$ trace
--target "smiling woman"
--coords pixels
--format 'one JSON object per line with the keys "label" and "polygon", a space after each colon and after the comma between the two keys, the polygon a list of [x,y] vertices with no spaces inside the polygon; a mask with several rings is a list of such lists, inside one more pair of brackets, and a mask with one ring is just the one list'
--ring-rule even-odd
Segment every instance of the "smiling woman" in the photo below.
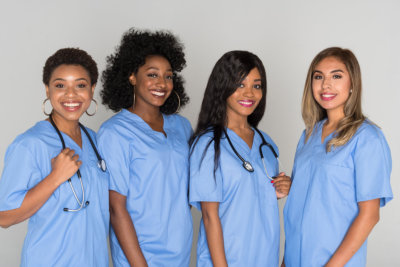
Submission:
{"label": "smiling woman", "polygon": [[123,36],[121,44],[113,55],[109,56],[106,69],[103,73],[103,90],[101,94],[104,102],[110,109],[120,112],[104,123],[99,130],[99,148],[105,154],[110,173],[110,216],[112,227],[110,239],[112,256],[114,266],[189,266],[192,235],[192,219],[187,197],[188,187],[188,162],[189,150],[188,141],[192,131],[189,121],[176,113],[187,103],[188,99],[184,91],[182,79],[177,73],[186,65],[182,45],[175,36],[167,32],[150,32],[131,29]]}
{"label": "smiling woman", "polygon": [[283,266],[293,267],[302,266],[358,266],[366,266],[367,237],[379,219],[379,209],[393,198],[390,184],[391,162],[390,150],[382,131],[373,123],[364,117],[361,108],[361,73],[357,59],[350,50],[332,46],[320,52],[313,60],[309,68],[303,95],[302,112],[306,128],[298,143],[293,170],[293,184],[284,211],[285,232],[286,238],[284,262]]}
{"label": "smiling woman", "polygon": [[109,223],[108,200],[108,175],[105,171],[105,165],[96,148],[95,133],[78,122],[80,118],[90,105],[98,75],[96,63],[85,51],[73,48],[66,48],[59,50],[47,60],[43,70],[43,79],[46,89],[46,94],[53,108],[48,119],[41,121],[24,133],[18,136],[7,150],[4,170],[0,183],[0,225],[6,227],[29,219],[28,233],[24,245],[21,260],[21,266],[108,266],[107,238]]}

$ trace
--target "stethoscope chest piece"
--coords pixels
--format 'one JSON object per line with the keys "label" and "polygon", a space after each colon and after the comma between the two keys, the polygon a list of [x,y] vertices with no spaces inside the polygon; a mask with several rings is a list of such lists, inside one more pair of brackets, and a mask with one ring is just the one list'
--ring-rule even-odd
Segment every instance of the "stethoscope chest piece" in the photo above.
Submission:
{"label": "stethoscope chest piece", "polygon": [[242,164],[245,169],[250,172],[254,172],[254,169],[251,163],[247,161],[243,161],[243,164]]}
{"label": "stethoscope chest piece", "polygon": [[105,159],[100,159],[97,163],[98,167],[104,172],[105,172],[107,168],[106,163],[104,160]]}

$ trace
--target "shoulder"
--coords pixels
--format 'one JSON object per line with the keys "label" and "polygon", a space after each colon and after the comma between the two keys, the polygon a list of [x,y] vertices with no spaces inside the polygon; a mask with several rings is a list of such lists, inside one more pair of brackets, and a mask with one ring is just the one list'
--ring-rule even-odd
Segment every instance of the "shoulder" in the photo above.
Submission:
{"label": "shoulder", "polygon": [[28,150],[33,153],[45,145],[47,139],[52,136],[52,132],[49,132],[50,128],[46,121],[39,121],[35,125],[27,130],[16,137],[9,147],[9,149],[21,149]]}
{"label": "shoulder", "polygon": [[100,127],[99,132],[102,131],[115,128],[117,126],[123,124],[126,120],[123,110],[122,110],[111,117],[105,121],[104,121]]}
{"label": "shoulder", "polygon": [[384,140],[384,136],[382,130],[375,124],[371,121],[367,119],[360,125],[360,126],[357,130],[354,136],[354,137],[359,138],[364,138],[381,139],[383,138]]}
{"label": "shoulder", "polygon": [[210,145],[214,138],[214,134],[212,130],[210,130],[206,132],[195,138],[192,145],[191,149],[195,149],[195,147],[197,151],[198,149],[203,150],[207,147],[214,147]]}
{"label": "shoulder", "polygon": [[188,119],[178,114],[171,114],[169,115],[163,115],[166,116],[171,122],[172,123],[178,125],[180,125],[186,128],[190,128],[191,130],[191,125]]}
{"label": "shoulder", "polygon": [[95,131],[89,128],[82,124],[82,125],[86,131],[87,131],[91,138],[95,140],[96,139],[96,135],[97,135]]}
{"label": "shoulder", "polygon": [[377,125],[370,121],[371,120],[366,119],[358,129],[352,138],[351,142],[353,142],[357,150],[363,151],[367,149],[371,150],[376,149],[382,149],[386,151],[390,151],[388,144],[384,135],[381,129]]}

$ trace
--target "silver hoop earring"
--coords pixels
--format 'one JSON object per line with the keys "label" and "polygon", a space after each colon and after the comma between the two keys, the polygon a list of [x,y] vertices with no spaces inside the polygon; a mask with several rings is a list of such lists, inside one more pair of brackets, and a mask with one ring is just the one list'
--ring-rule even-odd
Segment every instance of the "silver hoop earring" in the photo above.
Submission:
{"label": "silver hoop earring", "polygon": [[48,98],[47,98],[43,101],[42,105],[42,109],[43,113],[47,116],[50,116],[52,112],[48,113],[47,114],[45,110],[45,106],[46,102],[50,99]]}
{"label": "silver hoop earring", "polygon": [[178,99],[178,106],[175,112],[174,111],[175,114],[179,112],[181,101],[178,93],[174,90],[173,91],[176,95]]}
{"label": "silver hoop earring", "polygon": [[353,90],[354,89],[350,89],[350,94],[352,94]]}
{"label": "silver hoop earring", "polygon": [[97,113],[98,105],[97,101],[94,99],[91,100],[96,104],[95,111],[92,113],[88,113],[87,109],[85,112],[88,116],[92,116],[96,114]]}

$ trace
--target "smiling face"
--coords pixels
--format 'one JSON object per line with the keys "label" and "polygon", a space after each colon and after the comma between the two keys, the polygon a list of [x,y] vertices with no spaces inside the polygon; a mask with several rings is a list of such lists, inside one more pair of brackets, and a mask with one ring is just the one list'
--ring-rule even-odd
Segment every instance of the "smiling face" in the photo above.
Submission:
{"label": "smiling face", "polygon": [[252,114],[258,105],[262,97],[262,90],[261,77],[258,69],[254,67],[249,73],[241,82],[239,86],[236,90],[232,95],[228,97],[227,102],[227,113],[228,121],[231,121],[233,119],[241,117],[247,119],[248,116]]}
{"label": "smiling face", "polygon": [[350,93],[351,81],[350,76],[346,67],[341,61],[334,57],[327,57],[319,62],[316,66],[312,78],[312,89],[314,98],[321,107],[326,110],[329,116],[330,114],[335,116],[344,117],[344,107],[349,97]]}
{"label": "smiling face", "polygon": [[139,68],[136,74],[132,74],[129,78],[131,84],[135,86],[135,103],[133,103],[134,108],[158,108],[163,105],[171,93],[173,88],[173,72],[170,63],[165,57],[157,55],[153,55],[147,57],[144,65]]}
{"label": "smiling face", "polygon": [[62,128],[63,123],[77,122],[81,116],[89,107],[92,99],[95,85],[92,85],[89,75],[85,68],[79,65],[67,65],[63,64],[55,68],[51,75],[48,86],[46,84],[46,94],[50,101],[53,108],[52,116],[57,125]]}

